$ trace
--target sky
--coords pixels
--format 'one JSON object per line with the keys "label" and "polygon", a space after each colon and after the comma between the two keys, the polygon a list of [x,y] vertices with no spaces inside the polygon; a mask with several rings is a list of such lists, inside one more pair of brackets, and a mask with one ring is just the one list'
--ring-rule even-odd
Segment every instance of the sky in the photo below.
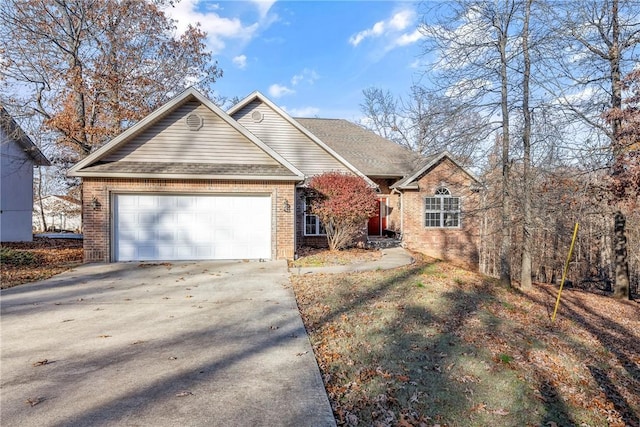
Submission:
{"label": "sky", "polygon": [[294,117],[341,118],[357,122],[363,115],[359,106],[364,100],[362,91],[372,86],[391,91],[395,96],[407,94],[413,82],[419,82],[422,73],[420,68],[421,34],[416,30],[421,19],[419,2],[373,1],[286,1],[264,0],[247,1],[183,0],[165,11],[177,22],[178,32],[184,31],[188,24],[200,23],[202,29],[208,33],[207,45],[225,74],[211,87],[216,95],[242,98],[258,90]]}

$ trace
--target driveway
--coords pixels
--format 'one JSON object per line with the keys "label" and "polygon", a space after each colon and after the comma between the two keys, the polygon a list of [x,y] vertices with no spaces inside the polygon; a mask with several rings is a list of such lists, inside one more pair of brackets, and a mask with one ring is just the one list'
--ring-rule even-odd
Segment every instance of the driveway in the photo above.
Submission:
{"label": "driveway", "polygon": [[85,265],[45,281],[1,291],[1,368],[0,425],[20,426],[336,426],[313,353],[298,311],[284,261],[260,262],[227,262],[214,261],[162,264],[129,263]]}

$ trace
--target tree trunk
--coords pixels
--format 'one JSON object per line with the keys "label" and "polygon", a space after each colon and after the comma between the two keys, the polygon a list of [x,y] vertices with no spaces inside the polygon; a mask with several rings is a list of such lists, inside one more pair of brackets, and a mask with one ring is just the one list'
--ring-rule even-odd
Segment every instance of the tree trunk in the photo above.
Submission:
{"label": "tree trunk", "polygon": [[531,113],[529,107],[529,95],[530,61],[528,41],[529,33],[529,23],[531,4],[533,0],[528,0],[525,5],[525,14],[522,33],[522,45],[524,61],[523,80],[523,112],[524,126],[522,138],[523,142],[523,217],[522,234],[523,232],[521,267],[521,288],[529,290],[532,286],[531,272],[532,268],[532,258],[531,253],[532,249],[531,228],[532,219],[531,204],[532,191],[531,178]]}
{"label": "tree trunk", "polygon": [[47,232],[47,226],[43,203],[42,198],[42,188],[43,184],[42,179],[42,166],[38,166],[38,176],[37,193],[38,201],[40,209],[40,213],[42,224],[43,231]]}
{"label": "tree trunk", "polygon": [[625,224],[626,220],[624,214],[620,211],[616,211],[615,216],[614,228],[615,244],[614,250],[615,256],[615,274],[614,297],[620,299],[630,299],[630,286],[628,262],[627,249],[627,239],[625,235]]}
{"label": "tree trunk", "polygon": [[[614,295],[618,298],[629,298],[629,290],[630,280],[627,255],[627,241],[625,235],[625,218],[621,211],[616,211],[615,216],[614,234],[615,244],[615,276]],[[611,76],[611,94],[612,108],[617,111],[622,110],[622,85],[620,67],[620,36],[618,0],[612,0],[612,42],[609,48],[609,53]],[[614,162],[613,171],[614,176],[620,173],[624,163],[621,159],[624,155],[624,148],[620,136],[621,118],[614,118],[611,122],[611,133]]]}
{"label": "tree trunk", "polygon": [[502,190],[501,197],[502,201],[501,222],[502,228],[500,252],[500,282],[506,286],[511,286],[511,264],[510,260],[511,244],[510,198],[509,187],[509,149],[510,147],[508,93],[507,54],[506,50],[507,40],[507,33],[500,26],[496,24],[496,28],[500,31],[499,40],[499,45],[501,64],[500,72],[501,82],[501,102],[502,124]]}

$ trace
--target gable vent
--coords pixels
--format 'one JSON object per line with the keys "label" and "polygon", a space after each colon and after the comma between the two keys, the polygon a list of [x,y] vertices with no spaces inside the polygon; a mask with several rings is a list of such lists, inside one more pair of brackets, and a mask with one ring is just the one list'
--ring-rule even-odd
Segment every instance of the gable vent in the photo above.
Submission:
{"label": "gable vent", "polygon": [[185,119],[187,126],[191,131],[196,131],[200,129],[203,125],[203,120],[201,116],[195,113],[192,113],[188,115]]}
{"label": "gable vent", "polygon": [[251,118],[256,122],[258,123],[262,121],[264,117],[263,113],[259,111],[255,110],[251,113]]}

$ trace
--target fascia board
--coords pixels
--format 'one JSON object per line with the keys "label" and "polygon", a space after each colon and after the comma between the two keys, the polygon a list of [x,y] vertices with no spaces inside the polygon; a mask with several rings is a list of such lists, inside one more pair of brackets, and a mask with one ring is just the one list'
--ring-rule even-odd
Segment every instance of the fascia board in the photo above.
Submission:
{"label": "fascia board", "polygon": [[190,87],[147,116],[139,122],[119,135],[110,142],[79,162],[70,169],[67,174],[69,176],[82,176],[78,174],[81,169],[99,160],[125,143],[132,137],[139,132],[155,123],[157,120],[192,96],[204,105],[239,132],[298,177],[303,178],[304,176],[301,172],[285,159],[257,138],[233,119],[226,113],[194,88]]}
{"label": "fascia board", "polygon": [[258,91],[254,91],[238,103],[228,110],[228,114],[231,116],[254,100],[258,100],[266,104],[279,115],[316,144],[357,175],[363,178],[371,187],[376,188],[378,187],[368,176],[360,171],[354,166],[314,135],[308,130],[265,96]]}
{"label": "fascia board", "polygon": [[394,188],[406,189],[410,189],[415,188],[412,184],[416,179],[440,161],[445,158],[447,158],[455,164],[459,168],[465,172],[468,176],[478,183],[482,182],[472,173],[466,168],[458,163],[452,156],[448,151],[442,151],[439,155],[408,178],[402,181],[406,183],[399,186],[391,186]]}
{"label": "fascia board", "polygon": [[98,178],[132,178],[155,179],[175,179],[196,180],[207,179],[220,180],[267,181],[289,181],[296,182],[301,181],[305,178],[296,176],[288,176],[288,177],[277,175],[273,176],[259,175],[220,175],[204,174],[200,175],[188,174],[149,173],[138,173],[116,172],[107,173],[101,172],[79,171],[72,176]]}

